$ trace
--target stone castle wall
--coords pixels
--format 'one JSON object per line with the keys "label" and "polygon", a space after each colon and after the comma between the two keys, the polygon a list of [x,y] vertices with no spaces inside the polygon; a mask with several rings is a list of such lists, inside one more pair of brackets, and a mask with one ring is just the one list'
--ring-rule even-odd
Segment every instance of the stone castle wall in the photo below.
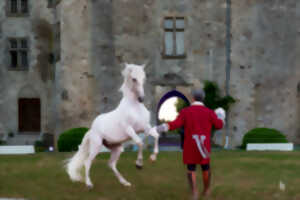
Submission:
{"label": "stone castle wall", "polygon": [[[47,8],[45,0],[34,4],[35,10],[29,18],[21,19],[8,18],[1,12],[0,16],[1,30],[0,44],[4,44],[6,37],[16,34],[28,34],[32,38],[31,69],[27,72],[11,72],[2,67],[0,72],[1,82],[0,87],[2,95],[0,99],[0,107],[12,120],[4,126],[12,128],[16,127],[16,106],[7,102],[15,101],[18,92],[24,85],[33,85],[34,91],[40,95],[44,106],[43,125],[57,134],[68,128],[90,125],[96,115],[115,109],[121,98],[121,94],[118,90],[122,82],[121,72],[123,62],[142,64],[147,62],[146,105],[151,111],[154,125],[157,104],[164,92],[175,88],[189,96],[191,88],[202,86],[204,79],[217,82],[224,96],[225,91],[226,73],[226,0],[166,0],[162,1],[148,0],[81,0],[83,1],[67,0],[59,3],[55,10]],[[299,47],[298,43],[299,3],[295,0],[282,1],[232,0],[231,11],[231,66],[230,93],[237,101],[233,106],[229,114],[229,133],[231,146],[239,145],[244,134],[249,130],[256,127],[264,127],[275,128],[287,135],[289,140],[299,142],[300,96],[300,69],[297,65]],[[163,21],[166,16],[185,17],[185,41],[186,59],[166,59],[162,56],[164,37]],[[47,40],[47,36],[32,27],[42,27],[43,30],[60,21],[61,41],[59,45],[61,49],[61,58],[54,68],[46,67],[44,54],[39,52],[48,53],[49,46]],[[0,115],[0,122],[4,121],[5,115]],[[1,0],[0,8],[3,9],[4,4]],[[17,83],[12,85],[11,80]]]}

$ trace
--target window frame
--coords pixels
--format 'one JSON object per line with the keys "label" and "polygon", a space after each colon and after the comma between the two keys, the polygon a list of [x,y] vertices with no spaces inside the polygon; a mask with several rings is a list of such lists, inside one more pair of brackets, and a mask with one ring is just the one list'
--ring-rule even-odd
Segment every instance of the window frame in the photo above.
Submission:
{"label": "window frame", "polygon": [[29,16],[30,12],[30,0],[25,0],[27,1],[26,8],[26,12],[23,12],[22,9],[22,0],[16,0],[17,2],[17,9],[16,13],[12,12],[11,7],[11,1],[13,0],[6,0],[6,15],[9,17],[25,17]]}
{"label": "window frame", "polygon": [[[177,54],[176,52],[177,48],[177,44],[176,33],[181,32],[183,32],[184,34],[186,27],[186,17],[182,16],[165,16],[163,20],[163,29],[164,33],[163,48],[162,57],[165,59],[182,59],[186,58],[186,54],[185,43],[184,44],[184,53],[182,54]],[[172,55],[167,55],[166,52],[166,43],[165,45],[166,39],[166,33],[168,32],[172,32],[173,39],[172,40],[173,42]],[[176,21],[179,20],[183,20],[184,22],[184,28],[177,28],[176,25]],[[172,20],[173,24],[172,28],[166,28],[165,25],[166,20]],[[184,41],[184,38],[183,39]]]}
{"label": "window frame", "polygon": [[[10,37],[8,38],[7,39],[7,60],[8,58],[7,66],[8,70],[13,71],[27,71],[29,70],[30,62],[29,58],[30,54],[30,45],[29,38],[25,37]],[[12,51],[16,51],[17,53],[17,66],[15,67],[12,66],[12,60],[10,52]],[[24,66],[23,62],[22,55],[23,52],[26,52],[27,56],[26,57],[26,63]],[[12,40],[16,40],[17,44],[17,46],[16,48],[12,48],[11,46],[11,42]],[[26,47],[22,47],[22,42],[25,41],[26,41]]]}
{"label": "window frame", "polygon": [[47,0],[47,5],[48,3],[47,8],[55,8],[60,2],[60,0]]}

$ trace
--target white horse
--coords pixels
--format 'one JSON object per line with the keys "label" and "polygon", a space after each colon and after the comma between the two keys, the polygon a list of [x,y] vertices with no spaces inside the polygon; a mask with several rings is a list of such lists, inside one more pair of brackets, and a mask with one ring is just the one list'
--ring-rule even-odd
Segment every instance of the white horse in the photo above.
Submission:
{"label": "white horse", "polygon": [[80,172],[83,167],[85,167],[85,182],[88,187],[92,189],[93,185],[89,176],[89,171],[93,160],[99,152],[102,145],[104,145],[111,150],[111,156],[108,164],[122,185],[131,186],[131,185],[120,173],[117,169],[116,165],[121,153],[123,150],[122,143],[131,139],[138,145],[138,156],[136,162],[137,167],[141,168],[143,164],[143,141],[137,134],[144,132],[146,136],[152,135],[155,139],[154,146],[154,151],[150,158],[154,162],[158,153],[158,141],[159,135],[155,128],[151,128],[150,123],[150,113],[143,104],[144,96],[144,90],[143,86],[145,79],[144,65],[125,64],[125,68],[122,72],[124,79],[124,81],[120,89],[123,94],[123,98],[117,108],[111,112],[100,115],[94,120],[91,127],[84,137],[78,151],[75,154],[68,162],[66,166],[68,173],[72,181],[84,181],[81,173]]}

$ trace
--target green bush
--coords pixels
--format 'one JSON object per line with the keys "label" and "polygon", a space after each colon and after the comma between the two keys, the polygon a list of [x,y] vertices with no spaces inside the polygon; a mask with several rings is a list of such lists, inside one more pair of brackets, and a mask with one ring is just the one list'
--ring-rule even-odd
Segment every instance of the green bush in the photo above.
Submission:
{"label": "green bush", "polygon": [[2,140],[0,140],[0,145],[5,145],[6,143],[6,141]]}
{"label": "green bush", "polygon": [[45,152],[47,149],[48,148],[44,145],[43,141],[36,140],[38,141],[35,141],[34,145],[36,153],[37,152]]}
{"label": "green bush", "polygon": [[245,134],[243,138],[243,142],[241,148],[243,148],[245,149],[248,143],[286,143],[288,142],[285,135],[284,135],[279,131],[275,129],[265,128],[256,128],[249,131]]}
{"label": "green bush", "polygon": [[188,106],[189,106],[188,102],[187,102],[181,98],[177,98],[177,100],[175,104],[176,110],[178,114],[183,108],[184,108]]}
{"label": "green bush", "polygon": [[215,82],[209,81],[205,81],[204,84],[205,97],[204,102],[205,106],[206,106],[209,108],[214,110],[215,109],[219,107],[221,107],[227,111],[228,111],[231,105],[231,104],[235,103],[235,99],[231,96],[228,95],[223,97],[220,94],[220,90],[218,86]]}
{"label": "green bush", "polygon": [[[215,110],[217,108],[221,107],[227,112],[228,112],[231,105],[235,103],[235,99],[231,96],[229,95],[222,97],[220,93],[220,90],[218,86],[215,82],[209,81],[205,81],[204,84],[205,97],[204,102],[205,106],[206,106],[211,109]],[[215,128],[213,127],[211,134],[211,138],[213,138],[215,133]]]}
{"label": "green bush", "polygon": [[58,149],[60,152],[64,152],[77,151],[78,149],[78,144],[79,146],[81,142],[83,138],[83,137],[88,130],[88,128],[82,127],[80,128],[75,128],[68,130],[64,132],[59,136],[58,143]]}

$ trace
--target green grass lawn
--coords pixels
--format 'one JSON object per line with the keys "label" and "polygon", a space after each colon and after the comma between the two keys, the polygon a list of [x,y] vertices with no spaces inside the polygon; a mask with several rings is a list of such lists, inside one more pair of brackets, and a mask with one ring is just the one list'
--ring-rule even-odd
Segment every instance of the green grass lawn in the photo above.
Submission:
{"label": "green grass lawn", "polygon": [[[4,197],[25,198],[33,200],[110,200],[114,199],[127,200],[182,200],[189,199],[189,192],[186,179],[186,172],[181,160],[181,153],[177,152],[164,152],[160,153],[157,163],[150,163],[148,160],[149,153],[145,153],[146,158],[143,170],[136,170],[134,163],[137,153],[129,152],[122,153],[118,166],[121,172],[133,185],[131,188],[124,187],[117,181],[112,172],[107,166],[108,154],[103,154],[98,156],[93,165],[91,171],[91,178],[94,183],[94,189],[90,191],[81,183],[72,183],[63,169],[62,161],[72,154],[66,153],[39,153],[34,155],[18,156],[0,156],[0,198]],[[219,151],[212,154],[212,196],[207,199],[218,200],[300,200],[300,152],[255,152],[233,151]],[[286,185],[286,191],[279,191],[279,184],[280,180]],[[199,189],[202,190],[201,174],[199,169],[198,171]]]}

